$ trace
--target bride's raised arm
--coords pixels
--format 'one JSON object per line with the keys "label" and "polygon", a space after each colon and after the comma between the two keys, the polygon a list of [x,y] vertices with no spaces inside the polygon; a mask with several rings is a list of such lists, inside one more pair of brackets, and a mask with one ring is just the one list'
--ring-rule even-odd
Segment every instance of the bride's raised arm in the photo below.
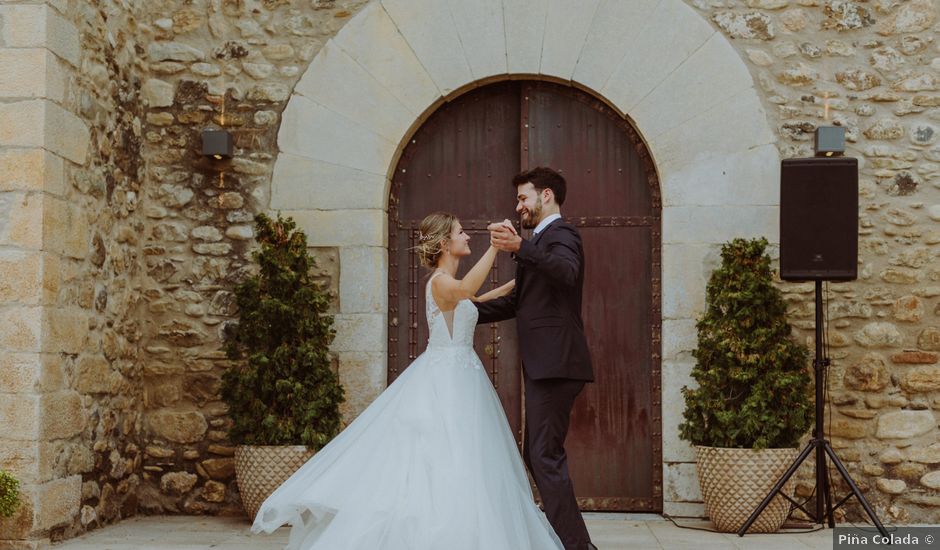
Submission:
{"label": "bride's raised arm", "polygon": [[515,279],[512,280],[497,288],[489,291],[479,296],[472,297],[471,300],[475,302],[484,302],[507,295],[515,288]]}
{"label": "bride's raised arm", "polygon": [[465,299],[472,298],[484,283],[487,276],[499,251],[491,245],[486,252],[462,279],[457,279],[446,273],[439,277],[435,277],[432,281],[432,291],[436,297],[450,303],[455,303]]}

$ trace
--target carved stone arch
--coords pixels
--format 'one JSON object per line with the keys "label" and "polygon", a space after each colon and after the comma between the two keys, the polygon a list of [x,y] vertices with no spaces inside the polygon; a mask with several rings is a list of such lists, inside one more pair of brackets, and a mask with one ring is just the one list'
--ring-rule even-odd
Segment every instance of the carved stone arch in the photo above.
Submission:
{"label": "carved stone arch", "polygon": [[521,77],[553,80],[588,90],[628,119],[642,136],[653,158],[662,188],[662,352],[664,496],[666,513],[701,511],[700,506],[682,503],[695,499],[693,452],[676,434],[681,415],[681,389],[693,364],[687,352],[694,346],[694,318],[704,305],[704,286],[719,243],[738,235],[777,236],[779,153],[751,73],[726,38],[682,0],[589,0],[575,3],[556,0],[374,0],[347,23],[319,52],[296,86],[284,112],[278,136],[279,155],[274,168],[270,208],[293,216],[308,233],[311,246],[338,247],[340,258],[340,305],[334,349],[340,357],[341,376],[349,391],[348,413],[357,414],[385,387],[387,341],[387,211],[391,173],[408,138],[441,103],[483,83]]}

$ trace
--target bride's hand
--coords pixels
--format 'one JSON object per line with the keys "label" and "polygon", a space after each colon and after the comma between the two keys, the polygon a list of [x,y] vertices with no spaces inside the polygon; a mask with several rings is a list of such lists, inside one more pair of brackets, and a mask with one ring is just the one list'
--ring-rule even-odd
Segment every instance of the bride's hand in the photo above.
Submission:
{"label": "bride's hand", "polygon": [[509,219],[505,219],[501,222],[492,223],[487,226],[487,230],[491,232],[506,230],[510,231],[514,235],[518,235],[516,230],[512,223]]}

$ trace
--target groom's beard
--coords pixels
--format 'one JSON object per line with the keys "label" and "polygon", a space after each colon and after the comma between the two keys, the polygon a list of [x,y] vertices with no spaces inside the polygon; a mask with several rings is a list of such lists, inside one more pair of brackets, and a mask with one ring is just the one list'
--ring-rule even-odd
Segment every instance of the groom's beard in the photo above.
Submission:
{"label": "groom's beard", "polygon": [[529,229],[533,229],[539,225],[537,224],[541,221],[542,207],[541,202],[536,202],[536,205],[534,209],[528,211],[528,215],[523,214],[521,222],[523,228]]}

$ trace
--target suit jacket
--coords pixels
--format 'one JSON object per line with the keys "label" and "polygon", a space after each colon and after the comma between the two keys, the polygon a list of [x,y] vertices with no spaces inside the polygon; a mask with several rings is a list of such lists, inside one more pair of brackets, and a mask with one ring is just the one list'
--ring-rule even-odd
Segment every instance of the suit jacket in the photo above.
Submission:
{"label": "suit jacket", "polygon": [[526,374],[532,379],[557,378],[594,381],[590,355],[583,329],[581,310],[584,275],[584,258],[581,237],[575,228],[561,218],[552,222],[530,240],[523,239],[519,250],[513,257],[517,263],[514,289],[509,295],[485,302],[475,303],[479,313],[478,324],[494,322],[516,317],[520,353]]}

